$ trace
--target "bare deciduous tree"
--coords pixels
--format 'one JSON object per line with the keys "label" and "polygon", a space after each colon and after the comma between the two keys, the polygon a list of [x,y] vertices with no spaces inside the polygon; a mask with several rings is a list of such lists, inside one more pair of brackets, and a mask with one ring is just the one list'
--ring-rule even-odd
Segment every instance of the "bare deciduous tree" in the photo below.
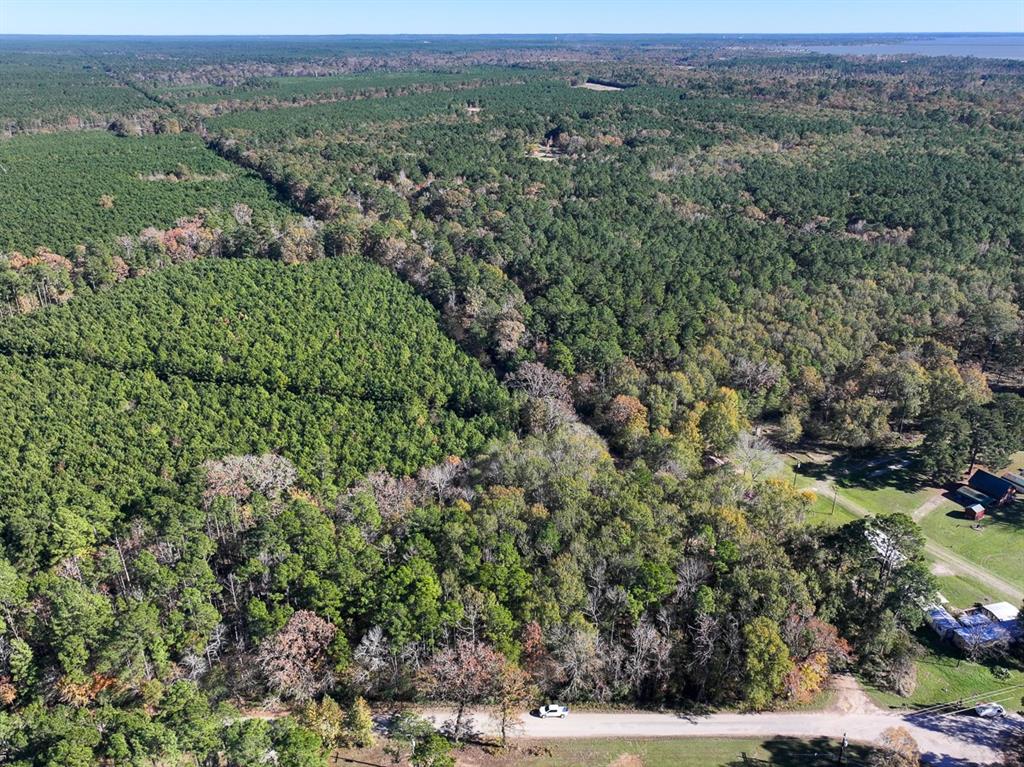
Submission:
{"label": "bare deciduous tree", "polygon": [[505,661],[504,657],[487,645],[467,640],[459,640],[454,646],[442,648],[436,651],[418,675],[417,687],[424,696],[430,699],[452,701],[455,708],[455,717],[449,728],[452,737],[457,743],[466,735],[470,724],[466,716],[467,709],[472,705],[485,702],[494,698],[499,671]]}
{"label": "bare deciduous tree", "polygon": [[650,620],[644,618],[634,628],[631,634],[632,651],[626,660],[625,670],[630,687],[635,697],[642,697],[644,690],[644,685],[648,683],[659,687],[669,675],[669,657],[671,650],[671,641],[660,633]]}
{"label": "bare deciduous tree", "polygon": [[327,649],[336,634],[335,626],[312,612],[303,610],[293,613],[284,627],[260,645],[257,661],[271,689],[280,694],[301,701],[310,699],[333,685],[334,677],[327,658]]}
{"label": "bare deciduous tree", "polygon": [[553,629],[550,644],[557,674],[562,686],[562,692],[566,699],[574,700],[591,697],[600,701],[608,697],[609,691],[604,678],[604,661],[599,650],[597,633],[577,627],[559,626]]}
{"label": "bare deciduous tree", "polygon": [[538,362],[525,362],[517,370],[507,378],[506,382],[510,388],[523,390],[531,397],[539,399],[551,399],[571,405],[572,399],[569,381],[564,375],[550,369]]}
{"label": "bare deciduous tree", "polygon": [[438,503],[442,503],[450,497],[450,492],[459,476],[466,470],[466,464],[457,456],[449,456],[446,460],[437,465],[423,468],[418,472],[417,477],[420,481],[431,488],[437,499]]}
{"label": "bare deciduous tree", "polygon": [[203,495],[204,502],[208,508],[217,497],[225,497],[240,501],[247,501],[253,493],[259,493],[269,497],[275,497],[292,486],[297,478],[297,473],[292,463],[286,458],[273,454],[267,454],[260,456],[249,455],[237,456],[229,456],[219,460],[206,461],[202,466],[206,477],[206,485]]}
{"label": "bare deciduous tree", "polygon": [[761,392],[771,388],[777,384],[782,377],[784,371],[779,365],[763,360],[755,361],[745,357],[738,357],[733,364],[732,375],[734,383],[741,388],[754,392]]}
{"label": "bare deciduous tree", "polygon": [[774,450],[768,440],[759,435],[744,431],[740,433],[736,446],[731,455],[731,460],[734,466],[742,472],[752,485],[780,473],[783,467],[783,461]]}

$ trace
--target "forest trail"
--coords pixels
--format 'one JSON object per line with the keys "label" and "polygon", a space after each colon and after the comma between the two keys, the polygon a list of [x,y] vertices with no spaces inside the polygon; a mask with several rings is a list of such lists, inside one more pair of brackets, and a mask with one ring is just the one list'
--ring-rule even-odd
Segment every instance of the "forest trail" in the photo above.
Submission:
{"label": "forest trail", "polygon": [[[833,711],[807,712],[721,713],[706,715],[642,712],[571,712],[566,719],[541,719],[532,715],[524,716],[514,737],[532,739],[677,737],[796,737],[805,739],[823,737],[840,739],[845,735],[852,741],[876,742],[887,728],[901,726],[910,731],[920,747],[925,763],[935,765],[983,765],[998,762],[1001,743],[1008,735],[1024,726],[1024,721],[1016,715],[993,721],[966,715],[922,716],[911,713],[882,711],[872,706],[869,711],[846,713]],[[491,713],[476,710],[472,720],[477,733],[494,735],[499,723]],[[448,711],[432,709],[419,712],[440,726],[451,715]]]}
{"label": "forest trail", "polygon": [[[987,570],[963,558],[930,539],[926,539],[925,548],[928,554],[955,574],[969,576],[1017,603],[1024,601],[1024,591]],[[828,498],[839,491],[832,477],[827,477],[814,483],[809,489]],[[843,495],[839,504],[852,513],[861,517],[873,516],[872,512]],[[936,507],[942,499],[941,490],[937,500],[931,498],[911,514],[916,521]]]}

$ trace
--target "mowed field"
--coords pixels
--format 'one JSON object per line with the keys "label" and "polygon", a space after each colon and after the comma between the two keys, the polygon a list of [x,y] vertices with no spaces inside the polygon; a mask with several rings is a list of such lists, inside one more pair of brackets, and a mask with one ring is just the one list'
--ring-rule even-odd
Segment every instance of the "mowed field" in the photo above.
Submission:
{"label": "mowed field", "polygon": [[[856,516],[853,511],[859,508],[874,514],[900,513],[913,514],[941,492],[903,463],[908,459],[899,455],[859,462],[843,457],[824,460],[819,456],[803,453],[789,457],[787,470],[796,487],[819,488],[823,482],[830,482],[835,492],[820,492],[812,509],[811,521],[843,522]],[[1016,586],[1024,588],[1024,501],[991,510],[979,524],[964,517],[962,505],[944,497],[918,520],[924,534],[931,540]],[[1005,598],[971,578],[944,572],[939,568],[936,573],[940,578],[944,595],[957,606]],[[1024,462],[1022,454],[1018,453],[1011,458],[1009,468],[1017,469]]]}
{"label": "mowed field", "polygon": [[[521,741],[514,749],[489,754],[476,746],[454,752],[458,767],[735,767],[766,762],[781,767],[824,767],[835,764],[841,749],[840,741],[821,738],[807,741],[795,738],[777,737],[767,740],[760,738],[677,738],[643,739],[592,738],[552,741]],[[343,750],[336,753],[336,765],[391,764],[391,759],[379,747],[371,750]],[[846,754],[851,763],[863,762],[870,756],[871,748],[858,744],[850,744]]]}
{"label": "mowed field", "polygon": [[983,520],[975,522],[966,518],[960,505],[947,501],[923,518],[919,523],[926,536],[964,558],[981,566],[1014,585],[1024,588],[1024,500],[1006,507],[989,510]]}
{"label": "mowed field", "polygon": [[893,708],[920,708],[960,700],[970,701],[969,706],[984,699],[1002,703],[1009,710],[1021,710],[1021,700],[1024,689],[1024,671],[1003,669],[998,664],[972,662],[960,657],[952,646],[941,643],[929,629],[923,628],[917,632],[917,638],[924,646],[926,652],[917,660],[917,688],[907,697],[865,686],[876,705]]}

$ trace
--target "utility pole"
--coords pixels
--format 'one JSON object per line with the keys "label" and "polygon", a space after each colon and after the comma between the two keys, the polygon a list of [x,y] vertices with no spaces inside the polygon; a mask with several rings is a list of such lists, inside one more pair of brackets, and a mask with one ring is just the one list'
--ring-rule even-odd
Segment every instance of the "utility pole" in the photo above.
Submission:
{"label": "utility pole", "polygon": [[832,506],[830,515],[834,515],[837,499],[837,488],[833,485],[833,493],[834,493]]}

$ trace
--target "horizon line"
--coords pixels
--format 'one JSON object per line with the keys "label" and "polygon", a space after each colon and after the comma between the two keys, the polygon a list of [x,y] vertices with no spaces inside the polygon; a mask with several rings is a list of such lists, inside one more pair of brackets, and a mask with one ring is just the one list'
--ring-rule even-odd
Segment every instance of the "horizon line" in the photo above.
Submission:
{"label": "horizon line", "polygon": [[50,37],[73,38],[135,38],[140,37],[161,39],[188,38],[346,38],[387,38],[400,37],[423,38],[498,37],[555,37],[564,36],[587,37],[722,37],[795,37],[861,35],[897,35],[901,36],[918,35],[936,36],[999,35],[1024,36],[1023,31],[965,30],[961,31],[900,31],[784,32],[574,32],[460,32],[456,33],[434,32],[425,33],[407,32],[383,33],[250,33],[244,34],[222,33],[187,33],[171,34],[135,33],[56,33],[34,32],[0,32],[0,39],[11,38]]}

